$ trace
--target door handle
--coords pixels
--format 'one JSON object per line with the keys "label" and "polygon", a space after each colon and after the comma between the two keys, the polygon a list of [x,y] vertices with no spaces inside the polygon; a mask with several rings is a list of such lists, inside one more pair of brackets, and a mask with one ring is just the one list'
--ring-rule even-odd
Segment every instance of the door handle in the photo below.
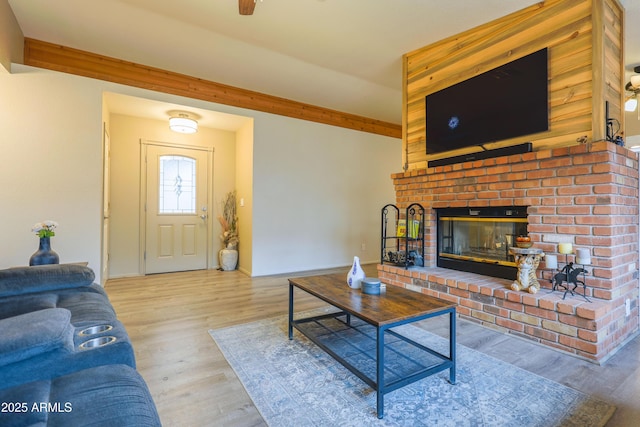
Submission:
{"label": "door handle", "polygon": [[202,220],[206,221],[207,217],[207,215],[205,214],[201,214],[200,217]]}

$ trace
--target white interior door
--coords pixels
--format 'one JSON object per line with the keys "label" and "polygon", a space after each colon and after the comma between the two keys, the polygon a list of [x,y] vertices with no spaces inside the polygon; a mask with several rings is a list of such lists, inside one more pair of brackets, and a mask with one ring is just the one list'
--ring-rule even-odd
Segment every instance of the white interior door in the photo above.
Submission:
{"label": "white interior door", "polygon": [[202,269],[207,269],[207,242],[209,219],[208,190],[208,152],[203,150],[159,145],[146,145],[146,185],[145,274]]}

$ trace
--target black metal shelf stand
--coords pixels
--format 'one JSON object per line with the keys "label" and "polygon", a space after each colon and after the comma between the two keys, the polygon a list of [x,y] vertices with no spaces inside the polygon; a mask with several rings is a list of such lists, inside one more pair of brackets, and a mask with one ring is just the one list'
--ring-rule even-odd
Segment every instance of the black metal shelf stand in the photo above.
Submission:
{"label": "black metal shelf stand", "polygon": [[[412,266],[419,267],[424,266],[424,244],[425,222],[425,209],[418,203],[413,203],[407,207],[402,218],[400,209],[395,204],[388,204],[383,207],[381,211],[381,264],[391,264],[407,268]],[[400,226],[402,221],[404,221],[404,227]]]}

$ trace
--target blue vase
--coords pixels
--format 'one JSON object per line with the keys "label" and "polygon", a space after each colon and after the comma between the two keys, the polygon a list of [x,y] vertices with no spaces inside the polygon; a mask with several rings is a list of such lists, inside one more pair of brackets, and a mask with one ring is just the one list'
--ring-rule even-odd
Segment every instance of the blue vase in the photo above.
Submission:
{"label": "blue vase", "polygon": [[57,253],[51,249],[50,242],[50,237],[40,237],[39,248],[30,258],[29,263],[30,266],[38,265],[55,264],[59,264],[59,257]]}

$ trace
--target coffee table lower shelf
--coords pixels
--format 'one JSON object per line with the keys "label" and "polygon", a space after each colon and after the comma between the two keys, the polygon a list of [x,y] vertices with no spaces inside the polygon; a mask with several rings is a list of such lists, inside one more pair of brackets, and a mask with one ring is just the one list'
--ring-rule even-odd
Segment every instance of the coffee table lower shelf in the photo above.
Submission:
{"label": "coffee table lower shelf", "polygon": [[[417,318],[376,327],[350,313],[339,311],[322,315],[294,320],[290,311],[289,338],[293,339],[293,328],[295,328],[352,372],[377,392],[377,417],[384,418],[384,394],[392,391],[439,372],[449,369],[449,381],[455,385],[455,308],[449,308],[444,310]],[[451,331],[450,338],[449,355],[442,354],[404,336],[392,329],[401,325],[443,314],[449,314]]]}

